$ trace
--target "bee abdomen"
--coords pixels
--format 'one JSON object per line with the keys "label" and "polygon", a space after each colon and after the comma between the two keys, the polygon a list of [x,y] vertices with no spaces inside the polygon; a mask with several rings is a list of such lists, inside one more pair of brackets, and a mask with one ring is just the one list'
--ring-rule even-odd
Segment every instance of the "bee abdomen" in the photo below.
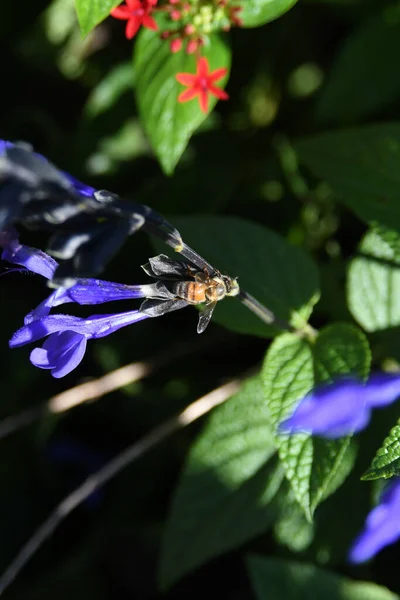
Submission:
{"label": "bee abdomen", "polygon": [[204,286],[195,282],[176,282],[174,285],[174,293],[179,297],[185,299],[189,303],[196,304],[201,303],[205,301],[205,295]]}

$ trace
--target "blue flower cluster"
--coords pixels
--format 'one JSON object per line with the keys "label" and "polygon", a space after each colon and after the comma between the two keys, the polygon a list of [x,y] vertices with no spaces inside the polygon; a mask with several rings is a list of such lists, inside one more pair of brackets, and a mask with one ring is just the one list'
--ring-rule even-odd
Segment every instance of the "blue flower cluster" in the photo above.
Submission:
{"label": "blue flower cluster", "polygon": [[[342,378],[313,390],[300,401],[292,415],[281,423],[279,429],[281,433],[294,433],[303,432],[330,438],[337,438],[357,432],[365,428],[369,422],[372,409],[386,406],[394,402],[400,395],[400,375],[389,373],[373,373],[366,383],[351,377]],[[368,515],[364,529],[355,541],[349,553],[349,560],[356,565],[372,558],[386,546],[400,540],[400,477],[396,477],[388,485],[381,496],[379,503]]]}
{"label": "blue flower cluster", "polygon": [[[95,279],[81,279],[69,288],[60,287],[55,290],[37,307],[24,318],[24,325],[12,337],[9,344],[12,348],[22,346],[46,338],[42,347],[35,348],[31,353],[30,360],[36,366],[43,369],[49,369],[52,375],[57,378],[63,377],[76,368],[84,356],[88,340],[106,336],[121,328],[148,318],[148,315],[135,310],[115,314],[93,315],[86,319],[64,314],[50,314],[52,308],[68,303],[87,304],[95,305],[117,300],[135,299],[148,297],[155,293],[155,284],[132,286]],[[16,232],[11,230],[0,233],[0,245],[3,249],[1,259],[40,275],[47,279],[51,279],[58,264],[54,259],[42,251],[22,244],[18,240]]]}

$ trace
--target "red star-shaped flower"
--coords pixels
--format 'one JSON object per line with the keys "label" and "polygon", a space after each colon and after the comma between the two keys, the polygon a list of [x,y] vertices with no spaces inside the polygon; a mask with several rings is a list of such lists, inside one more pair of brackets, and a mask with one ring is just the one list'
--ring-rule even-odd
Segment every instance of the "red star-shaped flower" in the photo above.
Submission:
{"label": "red star-shaped flower", "polygon": [[157,30],[158,28],[156,21],[151,17],[151,13],[159,0],[126,0],[126,4],[119,6],[111,11],[111,16],[117,19],[123,20],[127,20],[126,31],[126,35],[127,39],[132,39],[139,29],[141,25],[152,30]]}
{"label": "red star-shaped flower", "polygon": [[206,113],[208,110],[208,95],[211,94],[222,100],[227,100],[229,97],[227,93],[213,84],[223,78],[228,72],[228,68],[219,68],[212,72],[209,71],[209,64],[207,58],[203,57],[198,60],[196,74],[186,73],[178,73],[176,76],[177,81],[188,88],[179,95],[178,102],[186,102],[198,96],[201,110]]}

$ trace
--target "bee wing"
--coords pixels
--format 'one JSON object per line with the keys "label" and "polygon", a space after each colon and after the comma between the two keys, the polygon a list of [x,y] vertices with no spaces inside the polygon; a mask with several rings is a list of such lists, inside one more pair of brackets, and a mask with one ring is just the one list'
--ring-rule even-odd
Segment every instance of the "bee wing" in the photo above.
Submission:
{"label": "bee wing", "polygon": [[216,301],[211,303],[207,304],[202,312],[200,313],[199,318],[197,329],[197,331],[199,334],[203,332],[207,327],[210,321],[216,305]]}
{"label": "bee wing", "polygon": [[149,262],[141,266],[148,276],[159,278],[176,278],[180,279],[191,275],[192,268],[184,262],[172,260],[167,256],[163,254],[149,259]]}
{"label": "bee wing", "polygon": [[139,311],[151,317],[157,317],[173,311],[181,309],[189,305],[185,300],[179,299],[166,300],[164,299],[146,299],[141,305]]}

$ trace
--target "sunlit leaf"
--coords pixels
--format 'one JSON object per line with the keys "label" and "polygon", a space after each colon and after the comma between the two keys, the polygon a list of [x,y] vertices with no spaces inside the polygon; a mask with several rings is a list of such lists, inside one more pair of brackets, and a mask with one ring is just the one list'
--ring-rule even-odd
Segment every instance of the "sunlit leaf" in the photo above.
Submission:
{"label": "sunlit leaf", "polygon": [[[176,80],[176,73],[196,73],[196,57],[183,51],[172,53],[167,41],[160,39],[159,33],[144,28],[139,34],[135,47],[133,64],[136,75],[136,95],[139,112],[145,129],[157,157],[164,171],[168,174],[172,173],[192,134],[207,117],[207,113],[202,112],[197,98],[184,103],[178,102],[178,97],[186,88]],[[214,34],[208,38],[207,44],[202,48],[202,55],[208,59],[211,71],[222,67],[230,69],[231,51],[220,35]],[[212,110],[218,100],[210,94],[208,112]],[[215,84],[222,89],[226,85],[227,76]]]}
{"label": "sunlit leaf", "polygon": [[312,565],[253,555],[247,559],[247,568],[254,591],[258,600],[309,600],[310,598],[330,600],[399,600],[399,597],[385,588],[369,582],[352,581],[348,579]]}

